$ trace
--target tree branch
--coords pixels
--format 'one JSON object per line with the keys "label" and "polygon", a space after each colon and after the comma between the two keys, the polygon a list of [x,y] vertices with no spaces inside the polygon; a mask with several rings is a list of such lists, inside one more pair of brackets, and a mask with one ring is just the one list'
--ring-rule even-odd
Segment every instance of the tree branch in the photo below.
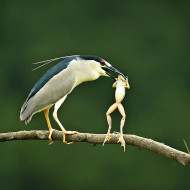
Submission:
{"label": "tree branch", "polygon": [[[177,150],[166,145],[162,143],[149,139],[141,137],[134,135],[126,135],[125,133],[124,137],[126,144],[131,145],[137,146],[140,148],[146,149],[152,151],[169,158],[176,161],[185,166],[190,167],[190,155],[184,152]],[[35,130],[31,130],[33,131],[20,131],[16,132],[0,133],[0,142],[6,141],[21,140],[48,140],[49,131]],[[80,142],[86,142],[90,143],[94,145],[99,144],[103,144],[106,135],[104,134],[97,134],[83,133],[79,133],[77,134],[71,135],[67,135],[66,137],[67,141]],[[52,136],[53,139],[62,141],[63,137],[63,135],[61,131],[55,131]],[[119,134],[111,134],[111,138],[108,144],[117,144],[119,136]]]}

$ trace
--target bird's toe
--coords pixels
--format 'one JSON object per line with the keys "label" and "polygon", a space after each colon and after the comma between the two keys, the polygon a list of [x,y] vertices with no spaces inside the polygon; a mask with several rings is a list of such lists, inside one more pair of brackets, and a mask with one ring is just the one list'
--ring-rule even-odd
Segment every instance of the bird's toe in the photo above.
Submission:
{"label": "bird's toe", "polygon": [[68,134],[76,134],[80,132],[75,131],[67,131],[65,132],[66,136]]}
{"label": "bird's toe", "polygon": [[76,131],[66,131],[64,132],[63,133],[63,143],[68,144],[73,144],[75,142],[67,142],[66,139],[66,135],[70,135],[80,133]]}
{"label": "bird's toe", "polygon": [[[50,133],[48,137],[50,141],[53,141],[52,136],[53,132],[57,130],[53,129],[52,129],[51,128]],[[52,144],[52,143],[51,142],[51,144]]]}

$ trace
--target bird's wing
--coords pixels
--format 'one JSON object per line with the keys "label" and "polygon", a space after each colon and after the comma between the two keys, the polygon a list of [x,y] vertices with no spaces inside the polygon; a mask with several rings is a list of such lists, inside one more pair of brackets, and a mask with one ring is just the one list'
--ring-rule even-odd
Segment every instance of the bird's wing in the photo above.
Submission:
{"label": "bird's wing", "polygon": [[[29,94],[21,109],[21,113],[23,112],[27,104],[27,103],[31,97],[33,97],[44,85],[53,77],[62,71],[66,69],[71,61],[77,57],[78,56],[66,56],[62,61],[58,63],[47,71],[39,80],[32,89]],[[59,58],[55,58],[56,59],[52,59],[51,63],[53,61],[56,61],[54,60]]]}
{"label": "bird's wing", "polygon": [[77,81],[74,74],[69,71],[65,69],[63,70],[57,74],[56,74],[48,81],[44,85],[40,87],[41,84],[39,83],[36,84],[25,102],[21,109],[20,118],[22,120],[27,120],[27,124],[30,120],[31,116],[32,115],[43,110],[49,106],[51,106],[54,104],[66,95],[67,95],[72,91],[75,86]]}

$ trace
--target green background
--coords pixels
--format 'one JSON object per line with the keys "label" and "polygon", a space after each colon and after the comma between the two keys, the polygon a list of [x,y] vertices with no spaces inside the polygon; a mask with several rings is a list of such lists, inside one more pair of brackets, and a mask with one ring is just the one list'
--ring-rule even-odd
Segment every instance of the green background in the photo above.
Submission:
{"label": "green background", "polygon": [[[129,82],[131,86],[123,102],[127,116],[124,133],[133,134],[153,139],[183,151],[187,151],[182,139],[185,139],[190,148],[190,90],[189,86],[190,80],[189,74],[190,68],[189,58],[190,46],[190,1],[112,1],[71,1],[9,1],[1,1],[0,8],[0,119],[0,132],[5,132],[36,129],[48,130],[43,113],[35,115],[27,127],[19,119],[20,109],[30,90],[44,72],[50,68],[55,62],[36,71],[30,71],[35,67],[31,63],[52,58],[68,55],[85,54],[98,55],[106,60],[129,77]],[[1,189],[97,189],[128,189],[132,190],[143,189],[168,189],[190,189],[190,169],[155,153],[132,146],[126,146],[126,153],[119,145],[92,146],[86,143],[75,143],[71,145],[66,145],[58,141],[48,147],[48,141],[16,141],[0,143],[0,183]],[[113,79],[102,77],[96,81],[85,83],[76,88],[68,97],[58,113],[60,119],[66,129],[92,133],[106,133],[108,127],[105,114],[110,105],[114,102],[114,89],[112,89]],[[113,124],[113,131],[119,131],[120,114],[116,111],[112,114]],[[51,120],[54,128],[59,129],[51,115]]]}

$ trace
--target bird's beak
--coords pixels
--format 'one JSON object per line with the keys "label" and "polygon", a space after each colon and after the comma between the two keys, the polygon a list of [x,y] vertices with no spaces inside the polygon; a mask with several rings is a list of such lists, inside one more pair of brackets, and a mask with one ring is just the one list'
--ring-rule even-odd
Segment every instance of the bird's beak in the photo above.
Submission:
{"label": "bird's beak", "polygon": [[107,75],[108,75],[114,79],[115,81],[115,77],[109,73],[110,71],[113,72],[117,73],[121,75],[127,80],[128,80],[126,76],[119,71],[113,67],[112,66],[110,67],[105,67],[104,69]]}

